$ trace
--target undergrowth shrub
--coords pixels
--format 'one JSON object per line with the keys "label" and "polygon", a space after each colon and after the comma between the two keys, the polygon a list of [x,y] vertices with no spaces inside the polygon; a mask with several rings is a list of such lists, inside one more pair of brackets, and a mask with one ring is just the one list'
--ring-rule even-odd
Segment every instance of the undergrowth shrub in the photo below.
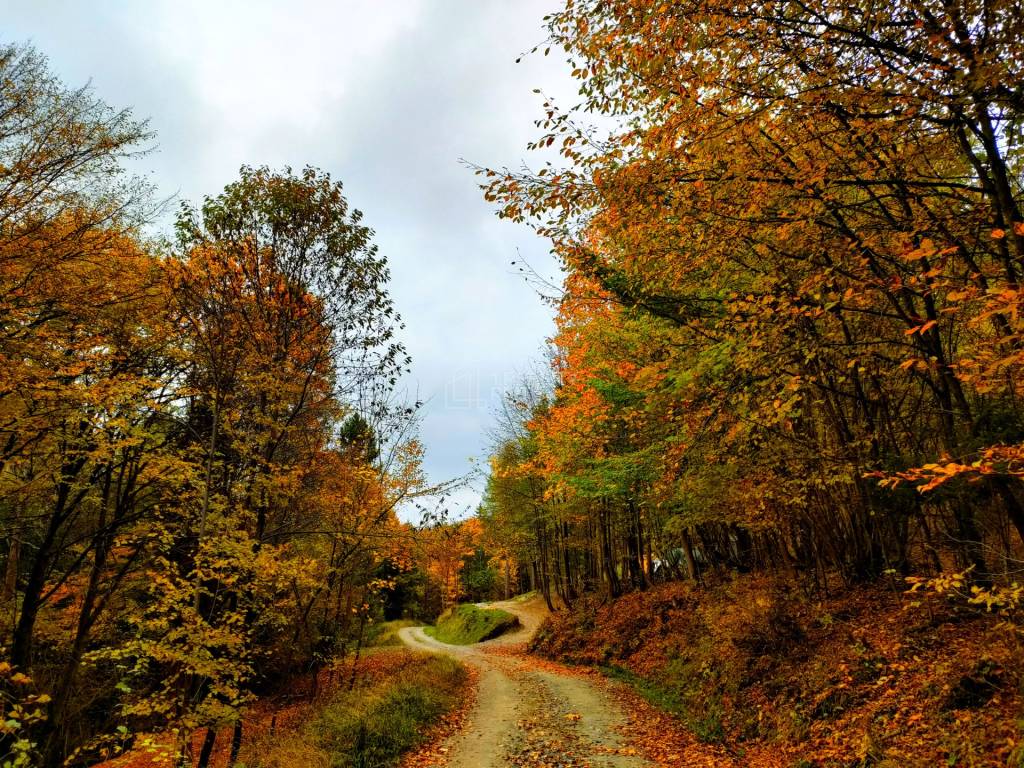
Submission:
{"label": "undergrowth shrub", "polygon": [[419,744],[427,727],[436,722],[458,703],[466,677],[465,668],[452,658],[439,656],[416,657],[393,678],[372,688],[343,693],[325,707],[305,731],[310,739],[329,755],[331,768],[385,768],[396,764],[400,755]]}
{"label": "undergrowth shrub", "polygon": [[284,733],[267,740],[258,751],[258,755],[251,758],[255,768],[331,768],[331,756],[327,751],[319,747],[304,735],[297,733]]}

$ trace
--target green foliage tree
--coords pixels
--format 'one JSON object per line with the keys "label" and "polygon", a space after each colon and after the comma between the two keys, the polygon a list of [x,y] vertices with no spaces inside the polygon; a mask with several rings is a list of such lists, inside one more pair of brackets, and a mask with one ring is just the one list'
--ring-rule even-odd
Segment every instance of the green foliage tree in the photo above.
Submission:
{"label": "green foliage tree", "polygon": [[482,602],[494,598],[498,580],[498,575],[490,563],[490,558],[482,546],[476,546],[471,555],[464,557],[460,575],[463,593],[469,602]]}

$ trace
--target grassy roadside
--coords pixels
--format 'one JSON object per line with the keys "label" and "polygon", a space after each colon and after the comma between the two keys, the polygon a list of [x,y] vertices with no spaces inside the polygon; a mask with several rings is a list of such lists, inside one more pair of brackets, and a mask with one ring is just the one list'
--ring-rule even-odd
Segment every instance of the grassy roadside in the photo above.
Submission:
{"label": "grassy roadside", "polygon": [[403,754],[424,742],[431,727],[459,705],[467,679],[467,669],[455,660],[444,656],[381,648],[365,660],[367,668],[353,689],[336,691],[327,702],[311,710],[300,727],[268,736],[243,751],[242,762],[251,768],[392,768]]}
{"label": "grassy roadside", "polygon": [[494,638],[519,626],[519,619],[512,614],[499,609],[483,609],[471,604],[456,605],[445,611],[438,619],[435,627],[426,627],[424,631],[430,636],[444,643],[460,645],[466,645],[480,642]]}

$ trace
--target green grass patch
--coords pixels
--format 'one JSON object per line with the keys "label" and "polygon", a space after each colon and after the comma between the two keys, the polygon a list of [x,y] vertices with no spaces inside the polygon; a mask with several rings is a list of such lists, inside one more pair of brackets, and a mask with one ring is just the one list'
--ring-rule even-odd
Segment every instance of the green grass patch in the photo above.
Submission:
{"label": "green grass patch", "polygon": [[695,701],[693,696],[688,696],[680,687],[666,685],[641,677],[626,669],[613,665],[603,665],[599,668],[608,677],[624,682],[629,685],[652,705],[679,718],[700,741],[707,743],[721,743],[724,738],[721,703],[719,699],[708,700],[701,703]]}
{"label": "green grass patch", "polygon": [[428,635],[444,643],[460,645],[466,645],[480,642],[494,638],[519,626],[518,618],[512,614],[499,609],[483,609],[471,604],[462,604],[446,610],[438,619],[435,627],[428,627],[424,629]]}
{"label": "green grass patch", "polygon": [[395,674],[375,686],[338,694],[306,727],[306,735],[318,748],[328,755],[331,768],[390,768],[396,765],[402,754],[423,742],[427,730],[460,701],[467,676],[465,667],[451,658],[438,655],[416,656]]}
{"label": "green grass patch", "polygon": [[365,647],[390,647],[403,645],[398,633],[401,628],[414,626],[418,626],[422,623],[411,619],[399,619],[390,621],[375,623],[368,626],[364,643]]}
{"label": "green grass patch", "polygon": [[601,665],[600,670],[608,677],[626,683],[635,690],[650,703],[660,709],[681,718],[686,715],[686,703],[678,690],[643,678],[624,668],[612,665]]}

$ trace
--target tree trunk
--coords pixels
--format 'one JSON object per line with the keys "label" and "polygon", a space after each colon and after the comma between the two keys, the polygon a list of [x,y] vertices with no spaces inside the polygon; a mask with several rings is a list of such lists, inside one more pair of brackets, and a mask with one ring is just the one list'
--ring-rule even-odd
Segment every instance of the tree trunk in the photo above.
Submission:
{"label": "tree trunk", "polygon": [[243,735],[243,722],[240,717],[235,723],[233,729],[228,764],[228,768],[235,766],[238,761]]}
{"label": "tree trunk", "polygon": [[21,542],[20,538],[16,534],[12,534],[9,540],[8,554],[5,569],[2,599],[5,605],[13,605],[15,599]]}
{"label": "tree trunk", "polygon": [[360,659],[366,619],[365,614],[360,612],[360,621],[356,647],[352,664],[350,677],[347,688],[349,691],[353,690],[356,680],[358,663]]}
{"label": "tree trunk", "polygon": [[692,540],[688,529],[683,531],[682,537],[684,557],[686,561],[689,578],[696,583],[700,583],[700,573],[694,555]]}
{"label": "tree trunk", "polygon": [[216,741],[217,733],[215,728],[211,726],[207,728],[200,751],[198,761],[196,768],[208,768],[211,755]]}
{"label": "tree trunk", "polygon": [[609,597],[615,598],[621,595],[621,586],[615,568],[611,539],[611,534],[607,511],[602,507],[599,517],[599,526],[601,537],[602,566],[607,583]]}

